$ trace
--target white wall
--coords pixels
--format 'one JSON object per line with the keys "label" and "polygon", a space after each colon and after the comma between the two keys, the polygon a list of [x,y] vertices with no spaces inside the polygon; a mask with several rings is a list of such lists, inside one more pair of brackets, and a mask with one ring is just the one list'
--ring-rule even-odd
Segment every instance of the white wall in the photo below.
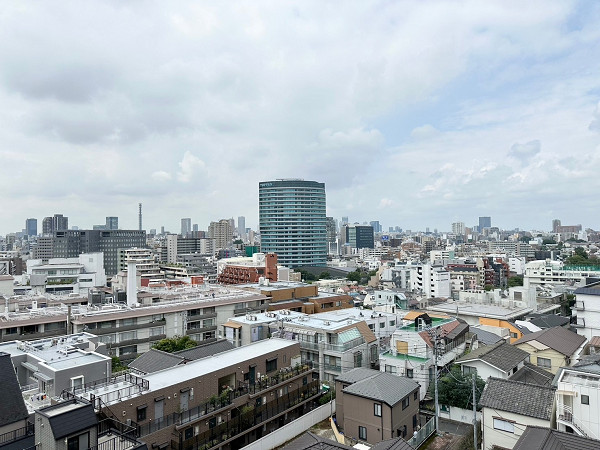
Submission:
{"label": "white wall", "polygon": [[[473,424],[473,411],[471,410],[450,406],[440,407],[440,417],[459,422],[471,425]],[[481,419],[481,412],[477,410],[476,414],[477,420],[480,421]]]}
{"label": "white wall", "polygon": [[[550,421],[533,418],[488,408],[484,407],[482,411],[483,435],[483,450],[491,450],[494,445],[508,449],[512,449],[517,441],[528,425],[540,426],[541,427],[550,428]],[[494,429],[494,417],[503,419],[514,422],[514,433]]]}

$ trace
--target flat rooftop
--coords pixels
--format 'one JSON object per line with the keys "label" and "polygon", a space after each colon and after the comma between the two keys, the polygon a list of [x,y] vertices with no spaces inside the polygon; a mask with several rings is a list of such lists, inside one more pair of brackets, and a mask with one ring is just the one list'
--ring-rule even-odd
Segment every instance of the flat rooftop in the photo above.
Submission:
{"label": "flat rooftop", "polygon": [[429,310],[447,313],[450,315],[454,315],[458,312],[459,315],[482,317],[489,317],[503,319],[510,319],[519,317],[532,311],[532,308],[523,307],[521,308],[510,308],[494,305],[468,303],[463,301],[450,301],[433,306],[429,306]]}

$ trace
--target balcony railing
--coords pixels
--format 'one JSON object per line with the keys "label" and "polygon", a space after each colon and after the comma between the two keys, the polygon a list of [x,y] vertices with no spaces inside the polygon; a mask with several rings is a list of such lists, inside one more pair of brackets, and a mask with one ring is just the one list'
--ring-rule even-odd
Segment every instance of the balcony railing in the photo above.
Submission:
{"label": "balcony railing", "polygon": [[576,432],[577,434],[595,439],[598,439],[597,435],[590,430],[573,414],[573,410],[571,406],[566,405],[562,403],[557,403],[557,420],[568,423]]}
{"label": "balcony railing", "polygon": [[300,341],[299,340],[301,348],[309,350],[319,351],[322,344],[323,350],[328,351],[333,351],[342,353],[361,345],[366,342],[363,337],[359,337],[343,344],[314,343],[310,342]]}
{"label": "balcony railing", "polygon": [[28,436],[33,436],[35,433],[33,424],[28,422],[26,426],[21,428],[16,429],[6,433],[0,434],[0,446],[3,446],[7,444],[21,439]]}

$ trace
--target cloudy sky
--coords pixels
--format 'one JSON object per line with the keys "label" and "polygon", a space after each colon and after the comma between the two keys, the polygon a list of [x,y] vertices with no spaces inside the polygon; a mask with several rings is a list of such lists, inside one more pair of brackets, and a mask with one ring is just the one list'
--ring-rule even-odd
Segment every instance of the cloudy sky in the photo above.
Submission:
{"label": "cloudy sky", "polygon": [[600,229],[600,3],[561,0],[499,1],[270,1],[266,2],[58,1],[0,1],[0,234],[23,229],[26,217],[39,218],[61,212],[80,228],[104,222],[104,216],[117,215],[122,228],[137,228],[137,203],[144,204],[144,228],[179,230],[181,217],[189,217],[204,230],[210,221],[244,214],[248,227],[257,225],[258,182],[279,178],[301,178],[326,182],[328,215],[360,222],[378,219],[384,227],[450,230],[453,220],[475,225],[479,216],[492,216],[492,224],[503,228],[550,229],[552,219]]}

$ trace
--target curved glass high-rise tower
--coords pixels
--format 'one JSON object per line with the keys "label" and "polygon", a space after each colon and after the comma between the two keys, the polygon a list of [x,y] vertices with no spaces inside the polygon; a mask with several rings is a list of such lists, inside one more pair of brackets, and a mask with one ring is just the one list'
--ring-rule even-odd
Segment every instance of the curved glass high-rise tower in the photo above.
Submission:
{"label": "curved glass high-rise tower", "polygon": [[326,200],[324,183],[294,179],[285,179],[259,183],[259,228],[261,236],[261,251],[265,253],[272,252],[278,254],[278,262],[289,267],[308,266],[325,266],[327,258],[326,225]]}

